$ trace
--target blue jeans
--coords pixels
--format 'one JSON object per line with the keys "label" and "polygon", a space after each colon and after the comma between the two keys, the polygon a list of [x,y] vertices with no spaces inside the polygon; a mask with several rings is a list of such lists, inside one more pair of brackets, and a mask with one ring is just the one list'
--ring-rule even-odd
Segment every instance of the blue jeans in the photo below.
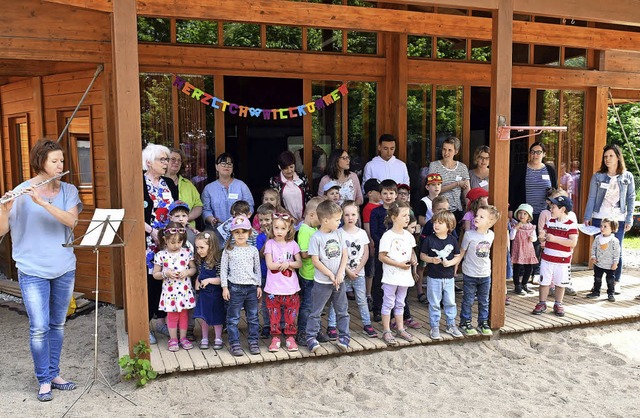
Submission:
{"label": "blue jeans", "polygon": [[[366,282],[364,276],[358,276],[355,280],[345,279],[345,284],[350,285],[353,289],[355,294],[356,302],[358,306],[362,322],[364,326],[371,325],[370,313],[368,307],[366,296]],[[328,327],[336,327],[336,315],[332,303],[329,308],[328,321]]]}
{"label": "blue jeans", "polygon": [[309,316],[311,312],[312,304],[312,292],[314,285],[314,280],[306,280],[299,276],[299,284],[301,289],[299,293],[300,297],[300,307],[298,315],[298,338],[306,341],[306,329]]}
{"label": "blue jeans", "polygon": [[435,278],[427,277],[427,296],[429,303],[429,320],[432,328],[439,327],[439,323],[441,316],[440,307],[441,301],[444,306],[444,310],[447,326],[455,325],[455,321],[457,313],[455,301],[455,289],[454,278]]}
{"label": "blue jeans", "polygon": [[312,298],[312,306],[311,313],[307,321],[306,334],[307,342],[311,339],[315,339],[321,328],[321,314],[328,302],[333,303],[337,314],[337,326],[340,337],[350,337],[349,328],[349,324],[348,303],[346,295],[345,285],[343,282],[336,291],[334,284],[329,284],[315,283],[313,287]]}
{"label": "blue jeans", "polygon": [[244,306],[248,327],[248,341],[258,341],[260,328],[258,316],[258,309],[257,286],[253,285],[240,285],[229,282],[228,287],[230,294],[230,298],[227,313],[227,330],[230,345],[239,344],[240,341],[239,336],[238,326],[241,314],[241,310]]}
{"label": "blue jeans", "polygon": [[[625,222],[619,222],[619,226],[617,231],[614,235],[618,240],[620,244],[621,253],[622,253],[622,249],[625,230],[624,232]],[[619,282],[621,277],[622,263],[622,255],[619,260],[618,266],[614,274],[614,282]],[[601,225],[601,219],[593,218],[592,221],[592,225],[599,228]]]}
{"label": "blue jeans", "polygon": [[472,306],[477,293],[478,305],[478,323],[488,320],[489,310],[489,296],[491,285],[491,277],[474,277],[463,275],[463,296],[460,317],[461,322],[464,321],[470,321],[472,318]]}
{"label": "blue jeans", "polygon": [[63,343],[66,316],[73,292],[75,277],[75,269],[53,279],[47,279],[28,275],[18,272],[19,282],[25,307],[29,318],[30,328],[30,347],[34,364],[35,372],[39,384],[48,383],[60,374],[59,364]]}

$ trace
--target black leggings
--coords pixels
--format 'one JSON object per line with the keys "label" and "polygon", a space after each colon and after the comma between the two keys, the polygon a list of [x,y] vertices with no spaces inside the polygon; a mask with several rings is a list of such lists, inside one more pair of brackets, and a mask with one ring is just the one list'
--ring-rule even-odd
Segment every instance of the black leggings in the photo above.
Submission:
{"label": "black leggings", "polygon": [[[531,276],[532,271],[534,266],[533,264],[513,264],[513,281],[515,287],[523,287],[527,285]],[[522,280],[519,279],[522,274]]]}

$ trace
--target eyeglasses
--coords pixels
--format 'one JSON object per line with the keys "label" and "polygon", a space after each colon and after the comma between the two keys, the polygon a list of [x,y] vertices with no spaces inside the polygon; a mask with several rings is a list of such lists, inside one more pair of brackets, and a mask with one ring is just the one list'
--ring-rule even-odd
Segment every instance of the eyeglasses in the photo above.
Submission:
{"label": "eyeglasses", "polygon": [[288,220],[292,217],[288,214],[284,213],[274,213],[273,216],[274,219],[283,219]]}
{"label": "eyeglasses", "polygon": [[348,156],[342,156],[339,158],[345,161],[350,161],[351,157],[350,159],[350,156],[346,155]]}
{"label": "eyeglasses", "polygon": [[173,163],[177,162],[181,162],[182,161],[181,158],[170,158],[170,161]]}
{"label": "eyeglasses", "polygon": [[161,158],[157,158],[156,160],[162,163],[167,163],[171,160],[169,158],[165,157]]}
{"label": "eyeglasses", "polygon": [[186,228],[165,228],[164,233],[165,235],[172,234],[180,233],[181,234],[186,233]]}
{"label": "eyeglasses", "polygon": [[411,195],[410,194],[409,192],[405,191],[400,191],[399,190],[398,195],[407,196]]}
{"label": "eyeglasses", "polygon": [[219,165],[223,167],[233,167],[233,162],[220,162]]}
{"label": "eyeglasses", "polygon": [[545,152],[541,150],[531,150],[529,153],[532,155],[541,155]]}
{"label": "eyeglasses", "polygon": [[490,157],[484,157],[480,156],[476,159],[483,161],[487,161],[490,160]]}

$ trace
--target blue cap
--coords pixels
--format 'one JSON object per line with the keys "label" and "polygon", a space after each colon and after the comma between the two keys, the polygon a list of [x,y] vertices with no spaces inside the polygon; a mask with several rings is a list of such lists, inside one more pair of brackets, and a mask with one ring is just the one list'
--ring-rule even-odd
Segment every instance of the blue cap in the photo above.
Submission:
{"label": "blue cap", "polygon": [[168,208],[169,214],[170,214],[176,209],[180,207],[182,207],[186,209],[188,213],[190,210],[189,206],[185,202],[180,200],[176,200],[170,204]]}

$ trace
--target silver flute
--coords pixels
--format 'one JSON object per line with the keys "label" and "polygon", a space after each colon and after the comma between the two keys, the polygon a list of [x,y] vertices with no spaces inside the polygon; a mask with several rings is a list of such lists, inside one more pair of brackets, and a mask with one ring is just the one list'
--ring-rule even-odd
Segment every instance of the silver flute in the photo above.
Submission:
{"label": "silver flute", "polygon": [[[6,194],[8,195],[0,198],[0,204],[4,204],[9,202],[17,198],[22,195],[27,193],[27,187],[16,192],[10,191]],[[64,176],[70,172],[68,171],[59,174],[54,176],[48,179],[42,181],[30,187],[34,189],[40,187],[60,178]]]}

